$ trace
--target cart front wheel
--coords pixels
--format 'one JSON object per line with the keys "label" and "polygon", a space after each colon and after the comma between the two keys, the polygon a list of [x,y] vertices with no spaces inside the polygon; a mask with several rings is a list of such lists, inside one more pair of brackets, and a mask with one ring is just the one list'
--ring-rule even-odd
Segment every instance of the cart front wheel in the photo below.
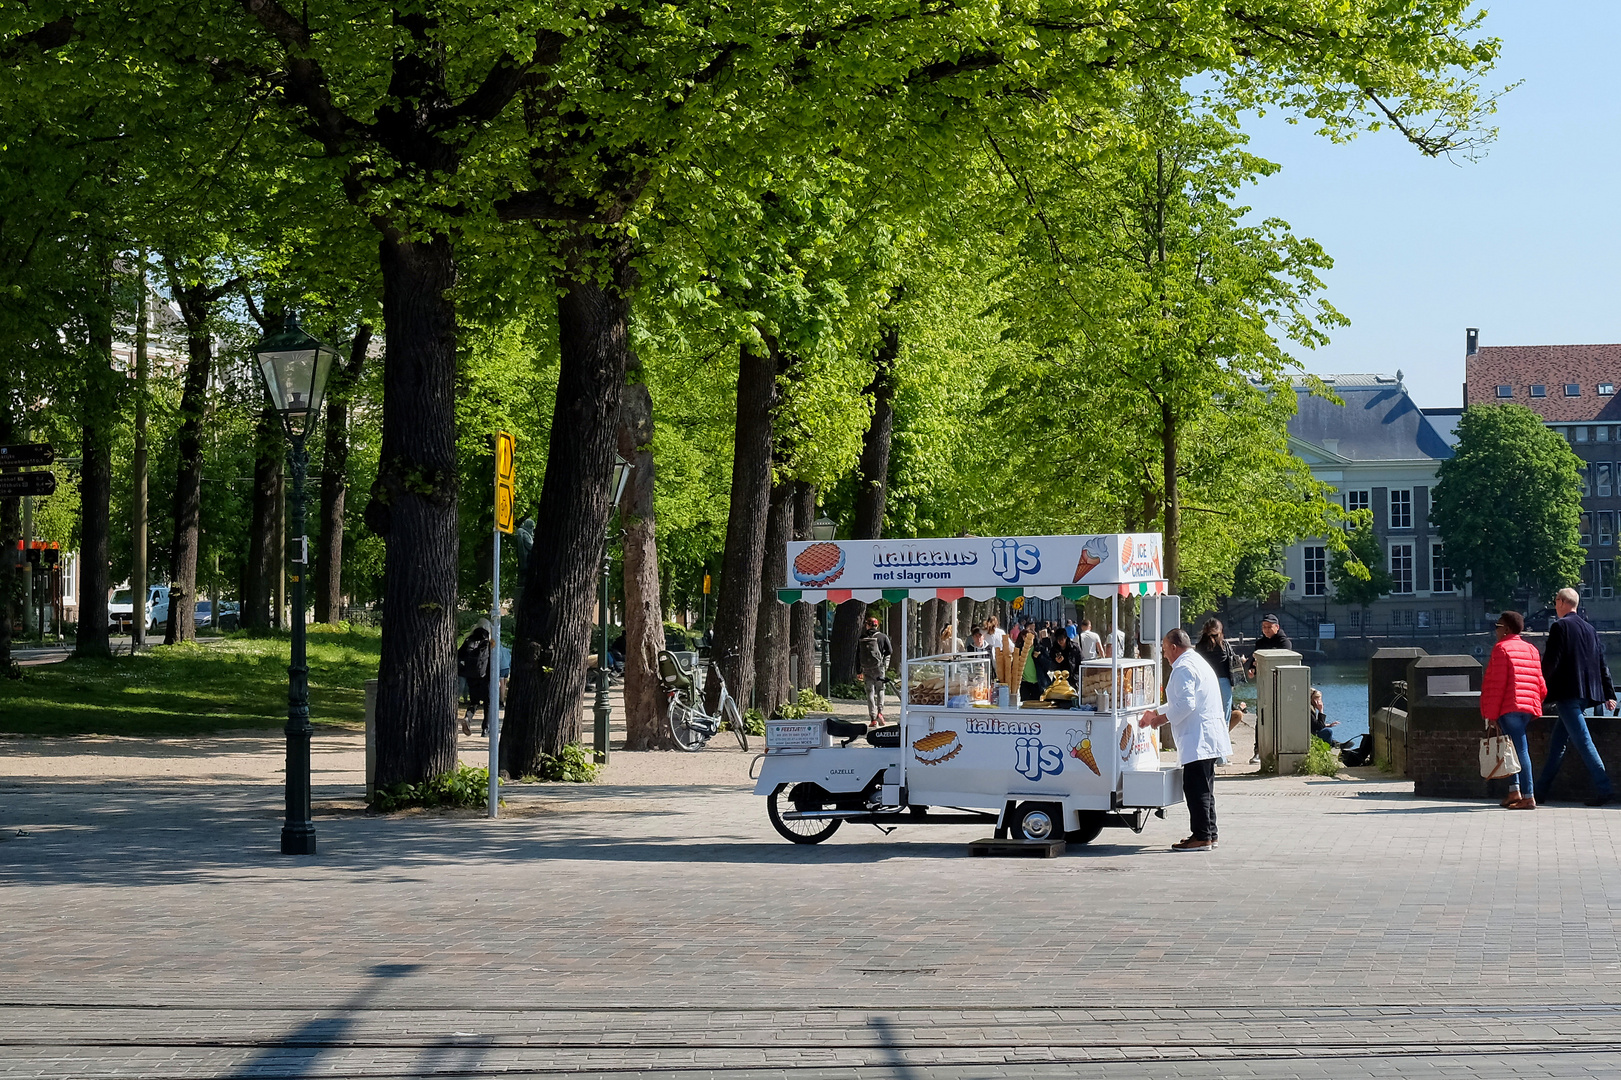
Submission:
{"label": "cart front wheel", "polygon": [[824,809],[832,809],[837,805],[831,795],[816,783],[784,783],[777,786],[768,797],[768,815],[775,830],[786,839],[797,844],[811,845],[820,843],[833,835],[842,823],[841,819],[784,819],[783,812],[813,812]]}
{"label": "cart front wheel", "polygon": [[1078,814],[1080,827],[1076,830],[1067,832],[1065,836],[1066,843],[1079,846],[1089,844],[1099,836],[1104,826],[1106,814],[1101,811],[1082,811]]}
{"label": "cart front wheel", "polygon": [[1019,806],[1010,825],[1010,832],[1015,838],[1032,841],[1047,841],[1063,836],[1063,811],[1060,803],[1026,802]]}

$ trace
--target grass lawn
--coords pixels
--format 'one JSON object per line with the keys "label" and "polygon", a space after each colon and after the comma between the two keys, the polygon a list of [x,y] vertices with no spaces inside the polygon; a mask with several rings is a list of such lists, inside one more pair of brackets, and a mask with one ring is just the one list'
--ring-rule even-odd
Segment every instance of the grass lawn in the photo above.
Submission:
{"label": "grass lawn", "polygon": [[[286,634],[267,638],[232,636],[220,644],[160,646],[140,654],[104,660],[71,659],[58,663],[23,668],[21,680],[0,678],[0,732],[38,736],[99,734],[129,736],[206,734],[229,729],[279,729],[286,723],[289,644]],[[375,677],[380,653],[380,631],[359,628],[340,633],[311,632],[307,637],[312,721],[317,724],[362,728],[364,721],[364,681]]]}

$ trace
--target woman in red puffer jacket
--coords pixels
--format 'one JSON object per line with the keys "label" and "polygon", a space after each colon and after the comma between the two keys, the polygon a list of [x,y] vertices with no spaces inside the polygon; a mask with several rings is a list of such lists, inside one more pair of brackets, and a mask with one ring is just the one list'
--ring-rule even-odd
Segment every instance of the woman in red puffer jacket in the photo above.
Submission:
{"label": "woman in red puffer jacket", "polygon": [[1481,711],[1488,727],[1494,723],[1511,739],[1522,766],[1501,805],[1509,809],[1535,810],[1531,765],[1526,731],[1532,719],[1541,714],[1546,688],[1541,669],[1541,657],[1535,646],[1523,639],[1524,619],[1518,612],[1504,611],[1496,624],[1497,641],[1484,672],[1480,700]]}

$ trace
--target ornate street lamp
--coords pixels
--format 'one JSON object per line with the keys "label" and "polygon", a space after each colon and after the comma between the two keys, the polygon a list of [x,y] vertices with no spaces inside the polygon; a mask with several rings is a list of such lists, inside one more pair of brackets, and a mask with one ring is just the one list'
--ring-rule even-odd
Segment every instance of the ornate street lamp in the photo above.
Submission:
{"label": "ornate street lamp", "polygon": [[[605,538],[601,590],[601,644],[597,669],[597,682],[594,709],[594,759],[601,764],[607,762],[609,753],[609,726],[611,711],[608,682],[609,662],[609,585],[611,566],[611,555]],[[616,453],[610,479],[610,519],[619,505],[633,466]]]}
{"label": "ornate street lamp", "polygon": [[318,423],[328,376],[338,352],[303,331],[291,313],[281,330],[264,338],[251,350],[263,374],[272,405],[281,417],[289,442],[288,458],[293,477],[293,529],[298,539],[290,561],[297,565],[292,580],[292,627],[286,736],[285,822],[281,836],[282,854],[316,854],[316,837],[311,815],[311,743],[305,625],[305,579],[308,563],[304,493],[308,457],[304,442]]}
{"label": "ornate street lamp", "polygon": [[[821,653],[821,688],[824,695],[831,700],[830,665],[831,637],[831,602],[825,600],[822,605],[823,617],[823,633]],[[816,518],[811,527],[812,539],[819,541],[832,541],[836,535],[836,523],[829,517],[823,515]]]}

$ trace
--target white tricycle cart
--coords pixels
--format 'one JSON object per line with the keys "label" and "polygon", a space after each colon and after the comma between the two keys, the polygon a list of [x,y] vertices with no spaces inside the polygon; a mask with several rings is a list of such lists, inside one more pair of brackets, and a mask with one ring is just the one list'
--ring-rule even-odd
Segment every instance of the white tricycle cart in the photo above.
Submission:
{"label": "white tricycle cart", "polygon": [[865,723],[815,716],[798,721],[769,721],[755,794],[766,796],[769,819],[782,836],[798,844],[820,844],[846,822],[877,825],[995,823],[996,837],[1089,844],[1106,826],[1142,830],[1150,816],[1181,800],[1181,769],[1160,765],[1157,734],[1136,721],[1160,700],[1160,633],[1180,621],[1179,601],[1165,596],[1160,534],[1109,534],[1096,536],[1018,537],[794,542],[787,547],[790,582],[777,593],[780,602],[890,601],[900,604],[900,649],[904,655],[909,603],[928,599],[959,600],[1109,597],[1112,628],[1119,626],[1120,604],[1142,598],[1143,638],[1153,642],[1151,659],[1115,654],[1082,663],[1074,700],[1020,702],[1023,654],[1017,671],[1004,658],[968,653],[902,658],[900,723],[870,731]]}

